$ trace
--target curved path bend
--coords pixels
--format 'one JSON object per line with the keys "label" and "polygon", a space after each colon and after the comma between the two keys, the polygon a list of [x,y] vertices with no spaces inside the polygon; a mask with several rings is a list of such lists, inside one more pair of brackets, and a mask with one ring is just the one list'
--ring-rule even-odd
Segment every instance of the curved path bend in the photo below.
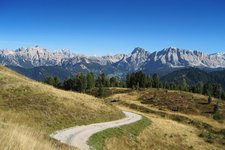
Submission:
{"label": "curved path bend", "polygon": [[91,136],[96,133],[104,130],[110,128],[118,127],[124,125],[130,124],[135,122],[141,120],[142,117],[140,115],[133,113],[125,111],[123,111],[126,117],[122,119],[114,121],[108,122],[99,123],[87,125],[78,126],[66,129],[59,131],[57,131],[50,135],[53,138],[65,144],[79,148],[81,150],[90,150],[89,146],[88,146],[87,142],[90,137]]}

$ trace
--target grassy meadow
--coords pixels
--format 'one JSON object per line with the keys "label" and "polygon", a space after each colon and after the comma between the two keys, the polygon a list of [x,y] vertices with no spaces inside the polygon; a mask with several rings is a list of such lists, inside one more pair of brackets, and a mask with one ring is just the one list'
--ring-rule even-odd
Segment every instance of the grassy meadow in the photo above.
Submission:
{"label": "grassy meadow", "polygon": [[[190,149],[223,150],[225,143],[225,127],[224,116],[225,102],[214,98],[210,104],[207,103],[208,97],[202,95],[185,92],[160,89],[142,89],[140,90],[136,90],[123,93],[121,91],[106,98],[106,101],[110,102],[111,100],[115,99],[119,100],[113,104],[122,109],[139,113],[151,120],[151,124],[146,127],[136,138],[135,141],[124,136],[119,138],[115,136],[104,140],[104,150],[111,150],[121,148],[125,150],[147,150],[152,149],[157,150],[172,149],[176,150],[185,149]],[[214,118],[213,108],[218,103],[221,117],[220,121]]]}
{"label": "grassy meadow", "polygon": [[77,125],[94,123],[119,119],[123,117],[123,113],[118,109],[111,105],[107,105],[101,100],[89,95],[55,89],[51,86],[36,82],[22,76],[4,67],[0,66],[0,134],[5,136],[0,137],[0,149],[14,150],[16,146],[20,150],[31,149],[29,150],[50,149],[70,149],[69,147],[61,145],[53,140],[49,139],[49,134],[57,130]]}

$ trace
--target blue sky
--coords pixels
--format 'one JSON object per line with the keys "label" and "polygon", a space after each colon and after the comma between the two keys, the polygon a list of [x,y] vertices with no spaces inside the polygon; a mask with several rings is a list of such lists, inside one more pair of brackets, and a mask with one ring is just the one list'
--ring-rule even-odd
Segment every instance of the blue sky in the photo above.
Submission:
{"label": "blue sky", "polygon": [[225,0],[59,0],[0,0],[0,49],[7,48],[15,49],[19,47],[29,47],[37,45],[53,50],[64,48],[70,49],[75,53],[80,53],[88,55],[102,55],[120,53],[129,53],[136,47],[142,47],[149,51],[159,50],[171,46],[188,49],[195,49],[210,53],[225,51]]}

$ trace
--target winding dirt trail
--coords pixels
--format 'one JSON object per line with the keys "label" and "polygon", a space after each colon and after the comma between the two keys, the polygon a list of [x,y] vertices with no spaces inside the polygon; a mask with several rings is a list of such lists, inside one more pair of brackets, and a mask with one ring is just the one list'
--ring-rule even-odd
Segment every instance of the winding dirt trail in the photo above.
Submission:
{"label": "winding dirt trail", "polygon": [[90,149],[87,143],[89,137],[96,133],[104,130],[110,128],[118,127],[124,125],[130,124],[135,122],[139,120],[141,120],[142,117],[140,115],[133,113],[125,111],[123,111],[126,117],[122,119],[114,121],[108,122],[99,123],[87,125],[79,126],[74,127],[66,129],[59,131],[57,131],[49,136],[61,142],[78,148],[81,150],[90,150]]}

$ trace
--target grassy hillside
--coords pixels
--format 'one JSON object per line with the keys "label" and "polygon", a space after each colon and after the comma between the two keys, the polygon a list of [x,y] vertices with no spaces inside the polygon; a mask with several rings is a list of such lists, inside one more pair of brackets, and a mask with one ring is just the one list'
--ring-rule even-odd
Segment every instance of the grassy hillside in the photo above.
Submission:
{"label": "grassy hillside", "polygon": [[[153,123],[149,126],[138,136],[136,141],[126,138],[120,138],[114,137],[106,140],[105,143],[106,149],[116,149],[120,147],[125,150],[128,149],[165,149],[166,146],[169,149],[223,149],[225,142],[224,143],[225,135],[225,102],[214,98],[210,104],[207,103],[208,97],[202,95],[185,92],[160,89],[146,89],[139,91],[134,91],[112,95],[106,99],[109,101],[116,99],[120,101],[113,103],[120,107],[133,110],[134,111],[141,112],[143,116],[149,117]],[[213,109],[217,102],[219,103],[219,115],[221,116],[221,120],[214,119]]]}
{"label": "grassy hillside", "polygon": [[[56,130],[72,126],[83,124],[113,120],[121,118],[124,114],[113,106],[107,105],[100,100],[88,95],[72,92],[63,91],[41,83],[35,82],[4,67],[0,66],[0,133],[6,135],[0,139],[0,149],[13,149],[12,144],[14,142],[15,146],[21,146],[21,149],[25,149],[21,145],[21,137],[28,140],[27,144],[30,144],[29,140],[33,138],[33,141],[37,143],[42,140],[48,143],[49,148],[44,148],[45,149],[56,148],[47,142],[48,134]],[[29,149],[43,149],[43,148],[32,146],[34,147]],[[15,140],[10,142],[8,139]],[[33,131],[30,134],[29,131]]]}
{"label": "grassy hillside", "polygon": [[158,89],[151,88],[149,89],[138,91],[133,91],[128,93],[116,94],[110,97],[112,98],[121,100],[126,102],[130,102],[157,109],[157,110],[174,112],[176,113],[180,113],[190,115],[198,115],[210,118],[212,118],[214,114],[213,110],[218,101],[218,103],[219,109],[223,119],[224,117],[225,119],[225,102],[221,100],[215,99],[214,98],[210,104],[206,103],[208,102],[208,97],[203,95],[197,94],[181,91]]}
{"label": "grassy hillside", "polygon": [[[120,136],[119,138],[115,136],[109,138],[105,140],[104,145],[104,149],[107,150],[123,149],[124,150],[166,150],[164,149],[171,150],[223,150],[225,145],[219,145],[216,143],[211,143],[204,141],[204,139],[200,137],[202,131],[189,124],[184,124],[177,121],[172,120],[150,113],[142,113],[142,115],[150,119],[151,119],[151,124],[145,128],[138,136],[134,138],[131,136]],[[137,113],[141,113],[138,110]],[[129,109],[128,109],[130,111],[134,111]]]}

